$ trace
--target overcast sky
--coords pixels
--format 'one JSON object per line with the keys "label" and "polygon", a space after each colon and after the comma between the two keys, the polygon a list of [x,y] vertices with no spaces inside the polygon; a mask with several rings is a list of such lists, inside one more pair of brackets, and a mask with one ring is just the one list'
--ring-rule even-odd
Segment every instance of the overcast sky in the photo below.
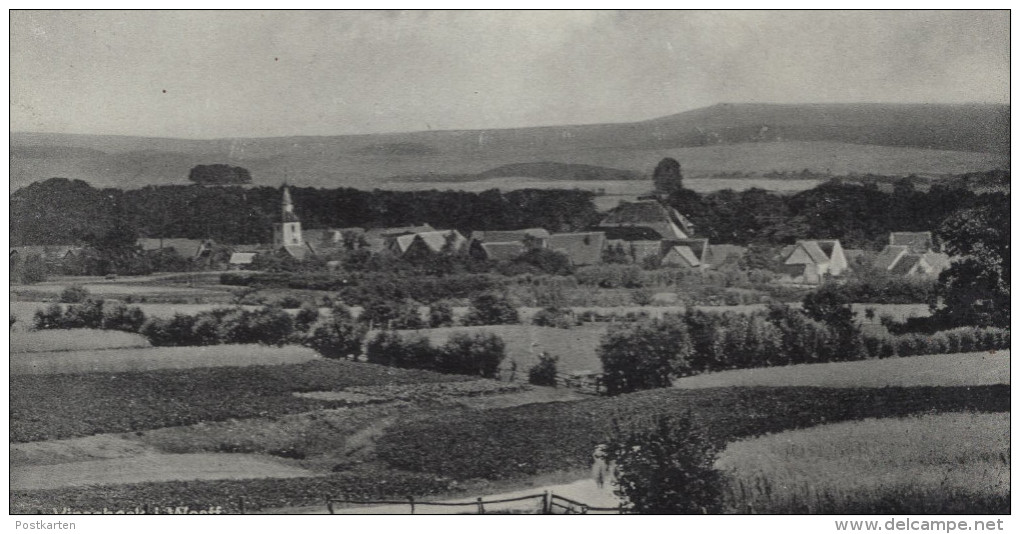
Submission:
{"label": "overcast sky", "polygon": [[339,134],[617,122],[648,119],[722,102],[1009,102],[1009,12],[519,12],[28,12],[11,12],[11,130],[201,138]]}

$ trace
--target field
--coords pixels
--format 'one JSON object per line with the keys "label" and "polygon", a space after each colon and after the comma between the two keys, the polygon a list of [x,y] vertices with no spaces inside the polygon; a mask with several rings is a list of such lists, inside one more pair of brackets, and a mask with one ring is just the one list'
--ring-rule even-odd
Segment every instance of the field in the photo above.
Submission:
{"label": "field", "polygon": [[903,387],[926,386],[952,386],[1010,384],[1010,351],[998,351],[993,354],[988,352],[916,356],[862,361],[796,365],[781,367],[743,369],[703,374],[679,379],[674,384],[676,388],[695,389],[736,386],[782,386],[842,388],[899,386]]}
{"label": "field", "polygon": [[[213,346],[183,347],[114,348],[91,350],[84,348],[47,352],[42,351],[20,354],[12,354],[10,360],[10,371],[12,375],[72,374],[76,373],[149,371],[161,369],[186,369],[208,367],[224,367],[293,364],[321,359],[319,355],[309,348],[298,346],[272,347],[260,345],[217,345]],[[141,336],[125,334],[143,340]]]}
{"label": "field", "polygon": [[12,471],[11,490],[30,490],[111,484],[129,484],[143,482],[175,480],[218,480],[225,479],[306,477],[313,474],[309,471],[252,455],[222,454],[169,454],[140,456],[128,458],[76,462],[72,467],[64,464],[37,466]]}
{"label": "field", "polygon": [[518,379],[526,378],[527,369],[538,362],[538,356],[544,352],[560,357],[558,368],[561,372],[569,372],[586,370],[601,372],[601,363],[596,354],[596,349],[608,327],[603,324],[587,324],[582,326],[566,329],[528,325],[501,325],[441,328],[416,331],[400,331],[405,335],[417,332],[426,336],[435,345],[443,344],[452,334],[486,332],[498,335],[506,345],[507,356],[501,368],[504,372],[509,372],[512,362],[516,362]]}
{"label": "field", "polygon": [[1010,513],[1010,419],[1008,413],[944,413],[903,418],[871,419],[792,431],[731,443],[716,464],[728,473],[727,497],[732,509],[739,513],[800,514],[863,513],[915,514]]}
{"label": "field", "polygon": [[138,372],[11,376],[10,441],[15,442],[47,440],[114,432],[137,431],[238,418],[249,418],[305,412],[320,408],[341,407],[345,402],[298,398],[294,392],[331,391],[356,386],[459,381],[471,378],[423,371],[397,369],[345,361],[317,360],[299,364],[150,371]]}
{"label": "field", "polygon": [[[20,329],[11,332],[10,341],[10,354],[27,353],[69,351],[93,351],[105,349],[144,348],[151,346],[146,338],[137,334],[112,330],[75,329],[67,330],[25,331]],[[16,358],[12,358],[13,365]]]}

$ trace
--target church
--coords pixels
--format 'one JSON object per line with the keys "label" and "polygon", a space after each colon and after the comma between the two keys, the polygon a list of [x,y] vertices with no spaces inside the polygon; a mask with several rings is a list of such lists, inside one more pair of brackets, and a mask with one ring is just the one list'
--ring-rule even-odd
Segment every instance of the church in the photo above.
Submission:
{"label": "church", "polygon": [[284,184],[283,188],[282,209],[281,218],[279,223],[274,224],[273,235],[273,250],[280,253],[284,253],[298,260],[302,260],[316,253],[311,245],[303,239],[301,223],[294,210],[294,206],[288,186]]}

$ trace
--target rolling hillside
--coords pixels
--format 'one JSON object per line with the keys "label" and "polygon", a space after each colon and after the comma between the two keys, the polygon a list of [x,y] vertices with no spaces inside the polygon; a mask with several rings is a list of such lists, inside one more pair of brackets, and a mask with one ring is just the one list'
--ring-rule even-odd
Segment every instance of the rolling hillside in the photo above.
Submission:
{"label": "rolling hillside", "polygon": [[[647,174],[662,156],[679,157],[687,170],[703,175],[729,171],[761,172],[804,169],[887,174],[928,173],[955,173],[1009,167],[1009,105],[798,105],[722,104],[656,119],[632,123],[466,131],[437,131],[369,135],[201,140],[35,133],[11,133],[10,189],[55,176],[87,180],[96,186],[141,187],[152,184],[185,183],[188,171],[196,164],[223,163],[243,166],[252,172],[255,183],[269,185],[286,180],[299,185],[371,187],[390,177],[438,174],[469,175],[512,164],[553,162],[607,167],[625,172]],[[854,154],[848,163],[842,155],[863,152],[883,152],[880,165]],[[798,155],[793,162],[787,158],[791,152]]]}

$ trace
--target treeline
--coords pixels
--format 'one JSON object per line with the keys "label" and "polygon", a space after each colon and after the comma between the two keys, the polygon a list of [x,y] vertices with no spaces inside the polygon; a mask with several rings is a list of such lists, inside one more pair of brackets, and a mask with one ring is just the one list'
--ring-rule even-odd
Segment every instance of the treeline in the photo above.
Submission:
{"label": "treeline", "polygon": [[[82,181],[54,178],[18,190],[11,195],[11,240],[13,245],[38,245],[101,242],[105,236],[121,232],[132,238],[136,236],[209,238],[226,243],[256,243],[272,241],[272,226],[280,211],[280,189],[268,187],[149,186],[138,190],[97,189]],[[542,227],[554,232],[578,230],[594,225],[599,217],[592,201],[593,193],[579,190],[520,190],[504,192],[493,190],[478,193],[459,191],[367,191],[348,188],[329,189],[292,187],[291,193],[305,228],[386,227],[428,223],[436,227],[466,231],[532,227]]]}
{"label": "treeline", "polygon": [[[673,193],[668,202],[694,222],[699,235],[718,243],[735,243],[788,244],[798,239],[815,238],[839,238],[845,248],[877,249],[887,244],[889,233],[895,231],[935,231],[950,214],[962,209],[980,207],[1009,200],[1008,195],[1001,193],[978,194],[965,187],[936,183],[926,191],[915,188],[914,180],[903,178],[893,185],[892,192],[885,192],[876,184],[849,184],[838,181],[829,182],[793,195],[779,195],[755,188],[742,191],[725,190],[702,194],[686,189]],[[1004,171],[989,171],[989,175],[1000,175]]]}
{"label": "treeline", "polygon": [[1010,330],[1001,328],[960,327],[931,335],[913,334],[898,336],[866,336],[845,322],[816,320],[804,312],[784,305],[772,305],[765,311],[744,314],[689,311],[684,314],[667,314],[662,318],[612,326],[598,350],[604,369],[603,382],[609,395],[670,386],[675,378],[713,371],[810,363],[822,363],[929,354],[1009,349]]}

